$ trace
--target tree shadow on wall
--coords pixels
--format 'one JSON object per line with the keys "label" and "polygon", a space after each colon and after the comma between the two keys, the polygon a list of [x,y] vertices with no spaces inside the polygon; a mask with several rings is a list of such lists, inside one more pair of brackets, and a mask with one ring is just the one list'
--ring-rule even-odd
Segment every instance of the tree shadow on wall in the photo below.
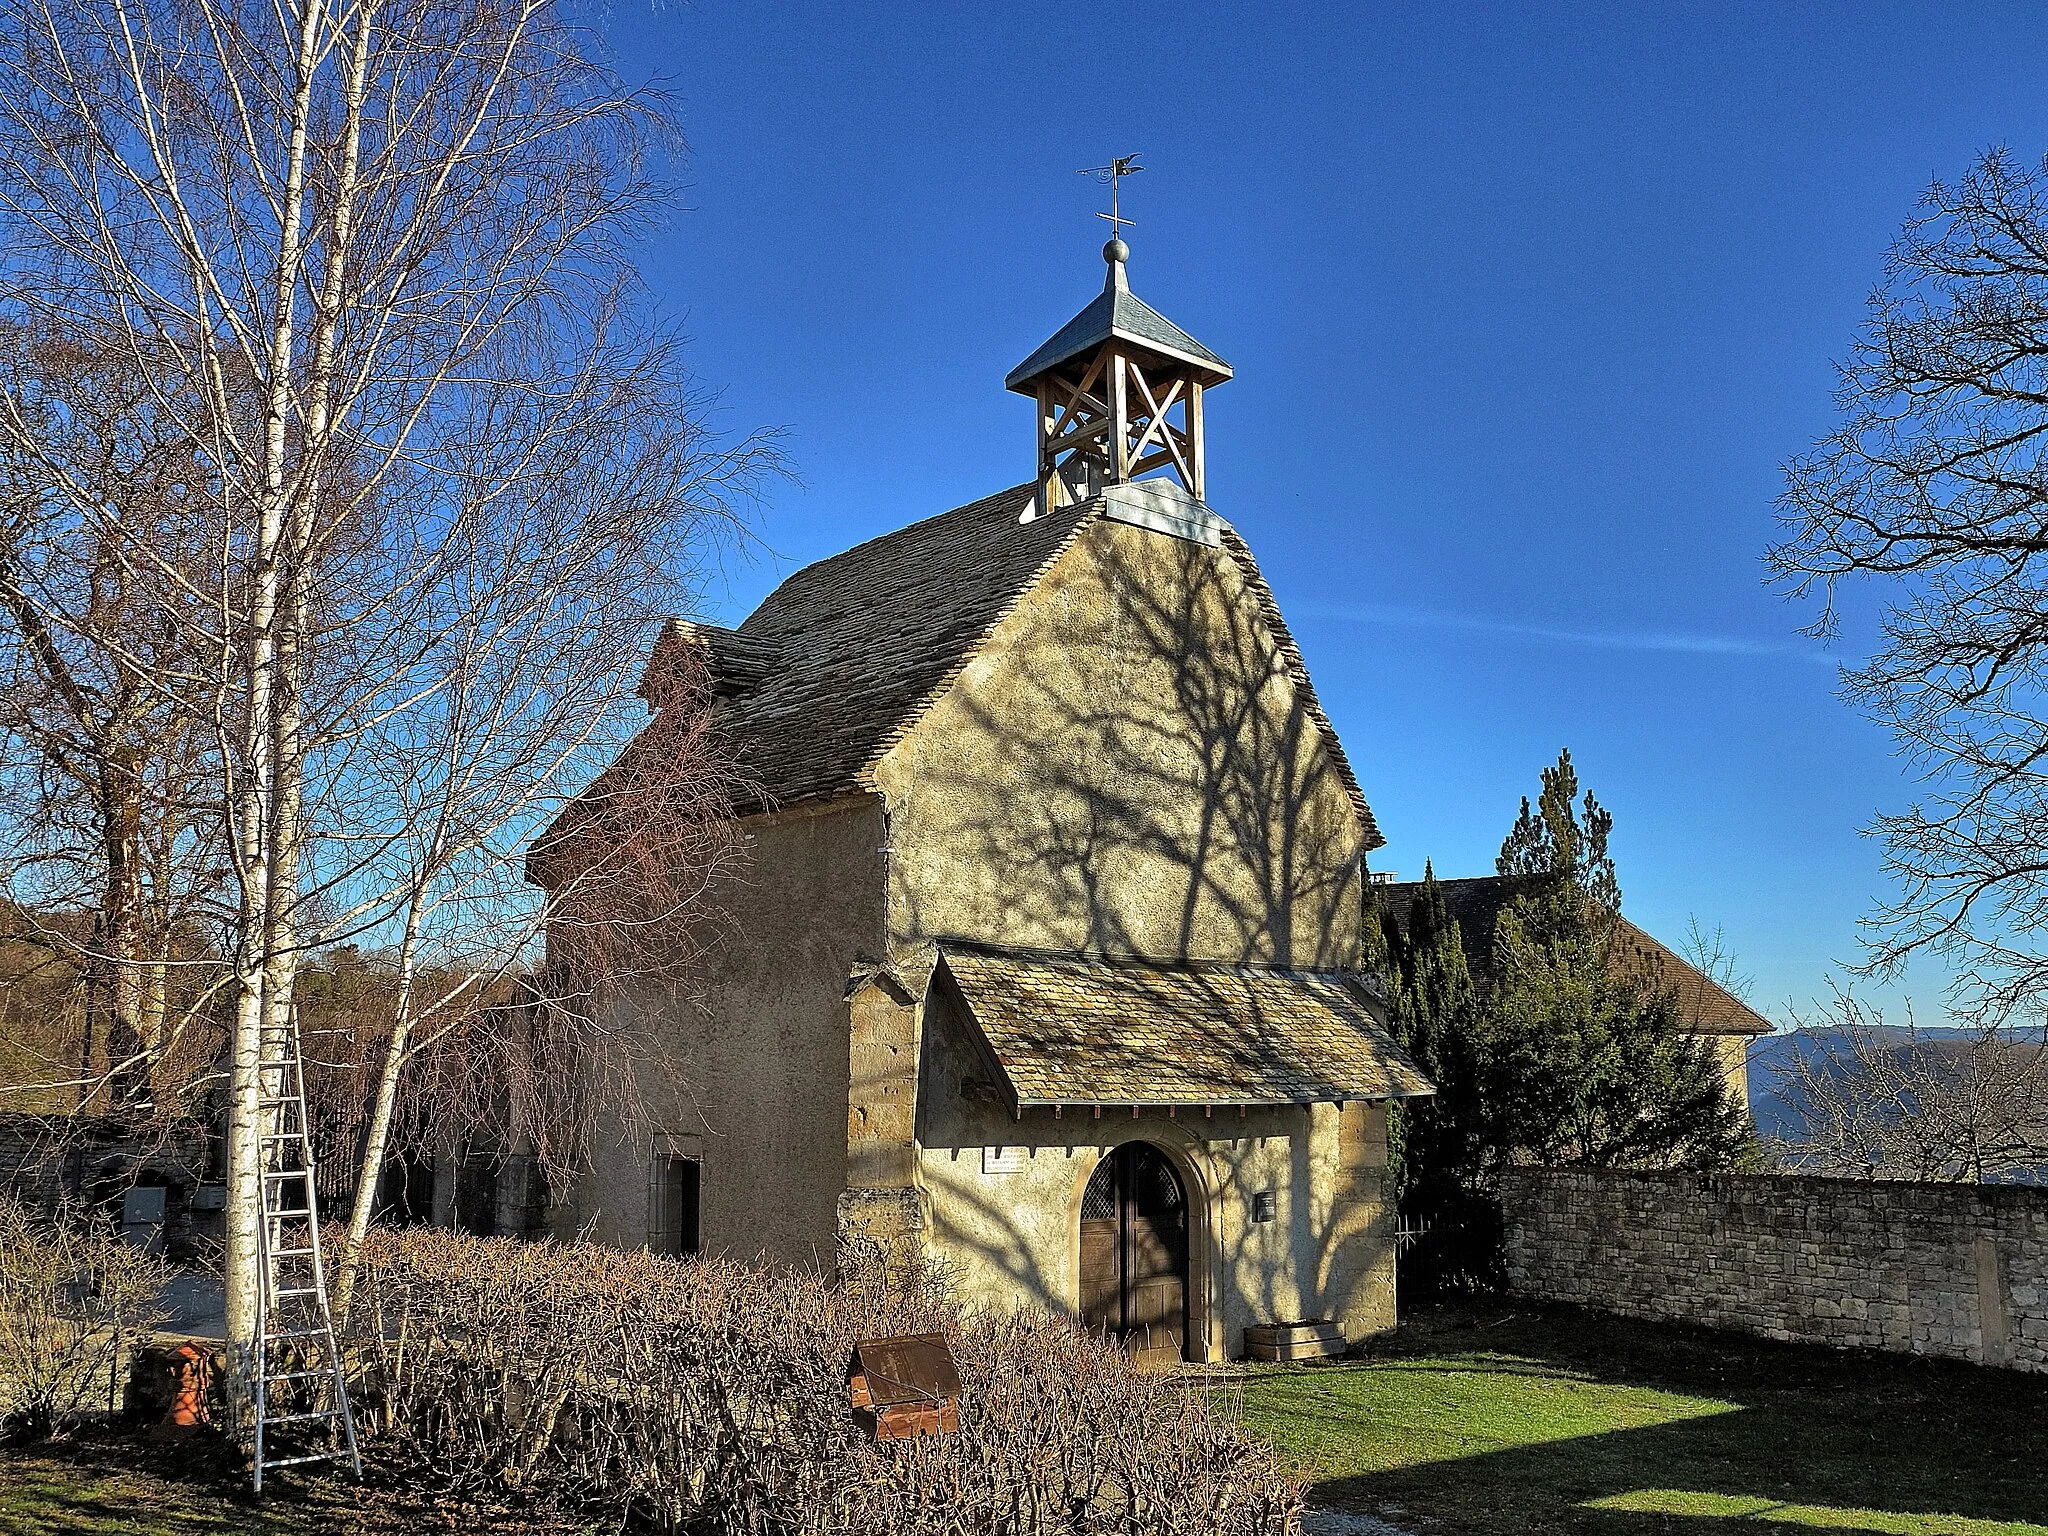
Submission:
{"label": "tree shadow on wall", "polygon": [[904,939],[962,933],[1023,946],[1340,968],[1356,961],[1364,846],[1350,777],[1325,745],[1326,728],[1310,691],[1292,679],[1291,645],[1246,549],[1232,534],[1220,550],[1102,520],[1088,529],[1030,601],[1034,622],[944,700],[914,764],[904,815],[921,844],[950,850],[944,870],[897,865],[895,897]]}
{"label": "tree shadow on wall", "polygon": [[[1570,1531],[1594,1536],[1823,1530],[1934,1536],[2007,1536],[2048,1526],[2048,1379],[1954,1363],[1778,1344],[1715,1331],[1629,1322],[1571,1308],[1435,1308],[1360,1359],[1302,1375],[1331,1385],[1335,1399],[1360,1406],[1376,1399],[1346,1372],[1440,1372],[1441,1394],[1419,1386],[1401,1397],[1429,1399],[1485,1436],[1530,1441],[1472,1454],[1437,1453],[1402,1468],[1328,1477],[1313,1491],[1316,1502],[1359,1511],[1401,1509],[1474,1533]],[[1679,1400],[1634,1398],[1626,1408],[1581,1411],[1582,1419],[1663,1418],[1631,1427],[1573,1428],[1574,1400],[1603,1386],[1651,1389]],[[1514,1377],[1533,1395],[1512,1405],[1517,1390],[1498,1378]]]}
{"label": "tree shadow on wall", "polygon": [[[1068,1289],[1064,1276],[1047,1270],[1042,1258],[1043,1246],[1017,1207],[978,1193],[969,1181],[948,1181],[936,1203],[937,1234],[946,1248],[973,1252],[987,1267],[1002,1275],[1014,1294],[1048,1306],[1056,1306]],[[1072,1154],[1066,1147],[1033,1148],[1032,1156],[1070,1161]],[[978,1147],[945,1149],[955,1158],[978,1156]]]}
{"label": "tree shadow on wall", "polygon": [[[1365,854],[1378,837],[1248,549],[1231,534],[1218,549],[1101,519],[1090,526],[1026,601],[1006,645],[989,648],[909,742],[891,836],[892,907],[898,941],[961,936],[1012,947],[1339,970],[1359,962]],[[1078,1068],[1108,1102],[1142,1101],[1160,1077],[1199,1076],[1221,1104],[1269,1097],[1276,1077],[1308,1100],[1356,1096],[1357,1083],[1337,1083],[1309,1031],[1289,1027],[1227,973],[1192,969],[1170,978],[1136,968],[1095,973],[1089,984],[1126,998],[1113,1019],[1088,1027]],[[1270,1317],[1320,1315],[1333,1258],[1324,1245],[1305,1138],[1297,1133],[1284,1182],[1287,1249],[1303,1267],[1254,1261],[1283,1234],[1233,1221],[1221,1256],[1228,1312]],[[957,1238],[1022,1285],[1056,1296],[1065,1277],[1043,1276],[1009,1213],[992,1207],[964,1213]],[[920,1140],[942,1148],[949,1138],[923,1117]],[[1046,1042],[1045,1055],[1059,1058],[1078,1042]],[[1174,1019],[1170,1030],[1138,1028],[1138,1019]]]}

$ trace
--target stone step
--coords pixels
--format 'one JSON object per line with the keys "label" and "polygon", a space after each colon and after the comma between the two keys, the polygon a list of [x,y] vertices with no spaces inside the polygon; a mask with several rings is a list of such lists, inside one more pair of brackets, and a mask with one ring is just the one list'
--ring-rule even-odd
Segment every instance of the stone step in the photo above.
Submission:
{"label": "stone step", "polygon": [[1321,1320],[1294,1323],[1251,1325],[1245,1329],[1246,1341],[1274,1344],[1294,1343],[1318,1339],[1342,1339],[1341,1329],[1337,1323]]}

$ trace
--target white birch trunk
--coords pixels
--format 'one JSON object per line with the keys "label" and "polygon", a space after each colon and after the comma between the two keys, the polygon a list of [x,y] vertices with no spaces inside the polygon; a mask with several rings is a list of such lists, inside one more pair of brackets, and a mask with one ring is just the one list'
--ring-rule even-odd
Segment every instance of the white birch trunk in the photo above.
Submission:
{"label": "white birch trunk", "polygon": [[[288,502],[288,432],[295,348],[295,305],[303,264],[307,148],[322,9],[317,0],[300,0],[294,91],[286,127],[288,141],[276,260],[261,466],[262,486],[249,631],[242,886],[240,980],[233,1049],[227,1209],[226,1326],[230,1373],[244,1388],[260,1326],[257,1229],[262,1217],[261,1138],[264,1121],[260,1067],[264,1027],[288,1008],[295,953],[275,947],[296,896],[297,764],[278,759],[279,703],[290,681],[281,676],[277,626],[286,601],[283,541],[294,522]],[[248,954],[252,937],[261,945],[259,954]]]}

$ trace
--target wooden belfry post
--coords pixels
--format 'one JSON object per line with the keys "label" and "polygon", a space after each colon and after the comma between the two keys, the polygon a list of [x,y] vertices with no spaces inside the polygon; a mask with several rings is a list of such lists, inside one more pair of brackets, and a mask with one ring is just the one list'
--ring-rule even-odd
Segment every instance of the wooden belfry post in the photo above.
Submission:
{"label": "wooden belfry post", "polygon": [[1126,270],[1130,247],[1118,236],[1102,248],[1108,269],[1102,294],[1007,377],[1006,388],[1036,397],[1039,510],[1046,511],[1096,496],[1105,488],[1168,470],[1198,502],[1205,496],[1204,390],[1232,377],[1229,365],[1130,292]]}

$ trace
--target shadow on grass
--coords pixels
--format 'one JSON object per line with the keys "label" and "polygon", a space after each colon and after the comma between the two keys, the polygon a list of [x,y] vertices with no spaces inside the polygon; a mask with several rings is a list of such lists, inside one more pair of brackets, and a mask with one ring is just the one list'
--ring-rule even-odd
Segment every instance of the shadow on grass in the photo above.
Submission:
{"label": "shadow on grass", "polygon": [[237,1459],[221,1444],[206,1438],[171,1445],[97,1426],[65,1439],[15,1444],[0,1449],[0,1536],[33,1533],[51,1536],[92,1536],[118,1532],[125,1536],[185,1536],[189,1533],[297,1531],[302,1526],[274,1508],[268,1516],[245,1497],[235,1498]]}
{"label": "shadow on grass", "polygon": [[250,1493],[245,1463],[231,1448],[210,1436],[168,1444],[112,1423],[61,1440],[0,1447],[0,1536],[299,1536],[415,1536],[419,1533],[462,1532],[469,1536],[575,1536],[602,1528],[559,1508],[506,1501],[479,1502],[447,1494],[405,1468],[371,1461],[360,1486],[340,1470],[275,1474],[260,1501]]}
{"label": "shadow on grass", "polygon": [[[1431,1308],[1358,1358],[1268,1378],[1248,1396],[1289,1455],[1317,1475],[1317,1502],[1467,1533],[1567,1531],[1595,1536],[1831,1531],[1890,1536],[2048,1536],[2048,1379],[1948,1363],[1775,1344],[1724,1333],[1634,1323],[1566,1308]],[[1279,1424],[1290,1411],[1309,1423]]]}

